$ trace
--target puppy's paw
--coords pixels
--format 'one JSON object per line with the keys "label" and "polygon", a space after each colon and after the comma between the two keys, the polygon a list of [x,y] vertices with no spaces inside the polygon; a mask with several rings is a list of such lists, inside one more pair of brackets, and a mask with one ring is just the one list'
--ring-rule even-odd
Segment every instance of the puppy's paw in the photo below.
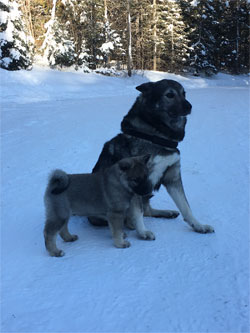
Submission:
{"label": "puppy's paw", "polygon": [[65,255],[64,251],[60,250],[56,250],[58,251],[50,252],[50,255],[53,257],[63,257]]}
{"label": "puppy's paw", "polygon": [[67,241],[69,242],[73,242],[77,240],[78,240],[78,236],[76,235],[71,235],[71,238]]}
{"label": "puppy's paw", "polygon": [[134,226],[133,222],[127,219],[126,218],[125,225],[126,227],[131,230],[135,230],[135,226]]}
{"label": "puppy's paw", "polygon": [[145,240],[155,240],[155,236],[153,232],[147,230],[145,231],[144,232],[139,234],[139,237]]}
{"label": "puppy's paw", "polygon": [[118,248],[127,248],[131,246],[130,242],[125,240],[122,241],[124,242],[115,242],[115,246]]}

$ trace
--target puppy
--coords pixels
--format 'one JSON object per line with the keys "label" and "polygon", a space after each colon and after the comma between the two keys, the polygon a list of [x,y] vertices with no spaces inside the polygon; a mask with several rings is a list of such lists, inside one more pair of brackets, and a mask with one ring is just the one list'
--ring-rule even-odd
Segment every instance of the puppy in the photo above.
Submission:
{"label": "puppy", "polygon": [[[123,226],[131,200],[135,195],[139,196],[150,195],[153,188],[152,183],[149,177],[149,169],[148,164],[150,159],[150,155],[123,159],[102,172],[98,172],[93,174],[68,174],[61,170],[56,170],[51,173],[45,194],[44,199],[46,211],[46,220],[44,230],[45,246],[51,256],[60,257],[64,255],[63,251],[57,248],[56,243],[56,237],[58,232],[65,242],[71,242],[78,239],[77,235],[70,234],[68,227],[68,223],[69,219],[72,214],[83,216],[95,216],[107,220],[110,228],[115,246],[119,248],[125,248],[130,246],[130,243],[124,239]],[[140,238],[154,240],[156,236],[150,231],[146,230],[142,218],[134,221],[136,230]]]}

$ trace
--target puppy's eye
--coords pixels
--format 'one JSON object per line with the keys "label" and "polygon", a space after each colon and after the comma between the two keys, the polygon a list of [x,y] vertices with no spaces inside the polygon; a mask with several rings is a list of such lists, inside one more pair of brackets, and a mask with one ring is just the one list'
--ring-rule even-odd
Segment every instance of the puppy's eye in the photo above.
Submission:
{"label": "puppy's eye", "polygon": [[186,92],[184,90],[183,95],[185,98],[186,96]]}
{"label": "puppy's eye", "polygon": [[165,95],[169,98],[174,98],[175,96],[175,94],[173,93],[168,93]]}

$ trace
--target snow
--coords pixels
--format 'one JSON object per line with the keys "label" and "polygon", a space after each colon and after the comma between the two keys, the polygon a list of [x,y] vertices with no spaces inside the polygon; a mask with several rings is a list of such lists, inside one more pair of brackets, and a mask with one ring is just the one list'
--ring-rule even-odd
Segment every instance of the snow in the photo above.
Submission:
{"label": "snow", "polygon": [[[130,78],[112,78],[90,73],[54,71],[35,66],[34,70],[11,72],[0,70],[1,82],[1,148],[2,166],[1,195],[2,200],[1,223],[1,290],[2,332],[202,332],[249,332],[249,220],[248,209],[249,89],[247,77],[220,74],[212,79],[196,78],[156,72],[145,72]],[[43,195],[49,173],[52,169],[59,168],[71,173],[91,171],[101,151],[103,144],[119,132],[121,118],[128,112],[138,93],[134,87],[149,80],[154,81],[165,78],[175,79],[184,85],[188,97],[194,108],[188,120],[185,140],[181,145],[183,182],[190,205],[196,218],[204,224],[211,224],[215,229],[215,234],[197,234],[187,226],[181,217],[173,220],[146,218],[146,226],[156,234],[156,241],[144,241],[137,239],[135,231],[126,231],[132,244],[130,248],[121,250],[113,247],[109,229],[92,227],[85,218],[73,217],[70,222],[69,229],[79,236],[79,240],[71,244],[66,244],[58,238],[58,246],[67,253],[64,258],[51,258],[45,251],[42,234],[44,221]],[[154,208],[176,208],[162,187],[152,200]]]}
{"label": "snow", "polygon": [[111,52],[109,51],[114,49],[114,44],[111,42],[105,42],[107,43],[103,43],[100,49],[102,52]]}

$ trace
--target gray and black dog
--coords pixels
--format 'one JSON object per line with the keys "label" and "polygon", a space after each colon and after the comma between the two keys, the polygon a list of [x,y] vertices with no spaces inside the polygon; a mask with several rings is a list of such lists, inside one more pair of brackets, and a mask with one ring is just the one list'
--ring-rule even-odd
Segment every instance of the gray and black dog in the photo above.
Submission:
{"label": "gray and black dog", "polygon": [[[174,80],[168,80],[164,79],[156,82],[147,82],[135,88],[141,92],[130,110],[121,123],[121,128],[122,132],[105,144],[97,162],[93,169],[93,173],[104,170],[123,158],[151,153],[154,157],[150,177],[154,190],[159,189],[162,183],[164,185],[181,213],[185,221],[192,227],[194,231],[201,233],[209,233],[214,231],[212,226],[200,224],[193,215],[185,195],[181,178],[180,159],[180,152],[177,148],[179,142],[183,140],[185,135],[185,127],[187,120],[187,116],[191,113],[192,105],[187,101],[183,86]],[[176,211],[164,210],[158,210],[151,207],[149,201],[151,196],[146,197],[142,197],[135,195],[131,201],[130,210],[130,214],[127,218],[127,222],[128,226],[134,225],[145,216],[171,218],[175,218],[180,214]],[[101,226],[106,224],[105,220],[91,217],[88,219],[92,224]]]}
{"label": "gray and black dog", "polygon": [[[71,235],[68,229],[68,222],[71,214],[83,216],[97,216],[108,221],[114,241],[114,245],[119,248],[125,248],[130,246],[130,243],[124,239],[123,224],[130,206],[131,199],[135,194],[140,196],[149,195],[152,191],[152,183],[149,177],[152,163],[152,159],[150,155],[140,156],[141,157],[126,158],[113,165],[102,172],[98,172],[94,174],[68,174],[61,170],[56,170],[51,173],[45,194],[44,199],[46,211],[46,220],[44,230],[45,246],[51,256],[60,257],[64,255],[63,251],[58,249],[56,245],[56,237],[58,232],[65,242],[71,242],[78,239],[77,235]],[[135,225],[136,230],[140,238],[145,239],[154,240],[156,236],[150,231],[146,230],[144,225],[143,220],[137,219]]]}

